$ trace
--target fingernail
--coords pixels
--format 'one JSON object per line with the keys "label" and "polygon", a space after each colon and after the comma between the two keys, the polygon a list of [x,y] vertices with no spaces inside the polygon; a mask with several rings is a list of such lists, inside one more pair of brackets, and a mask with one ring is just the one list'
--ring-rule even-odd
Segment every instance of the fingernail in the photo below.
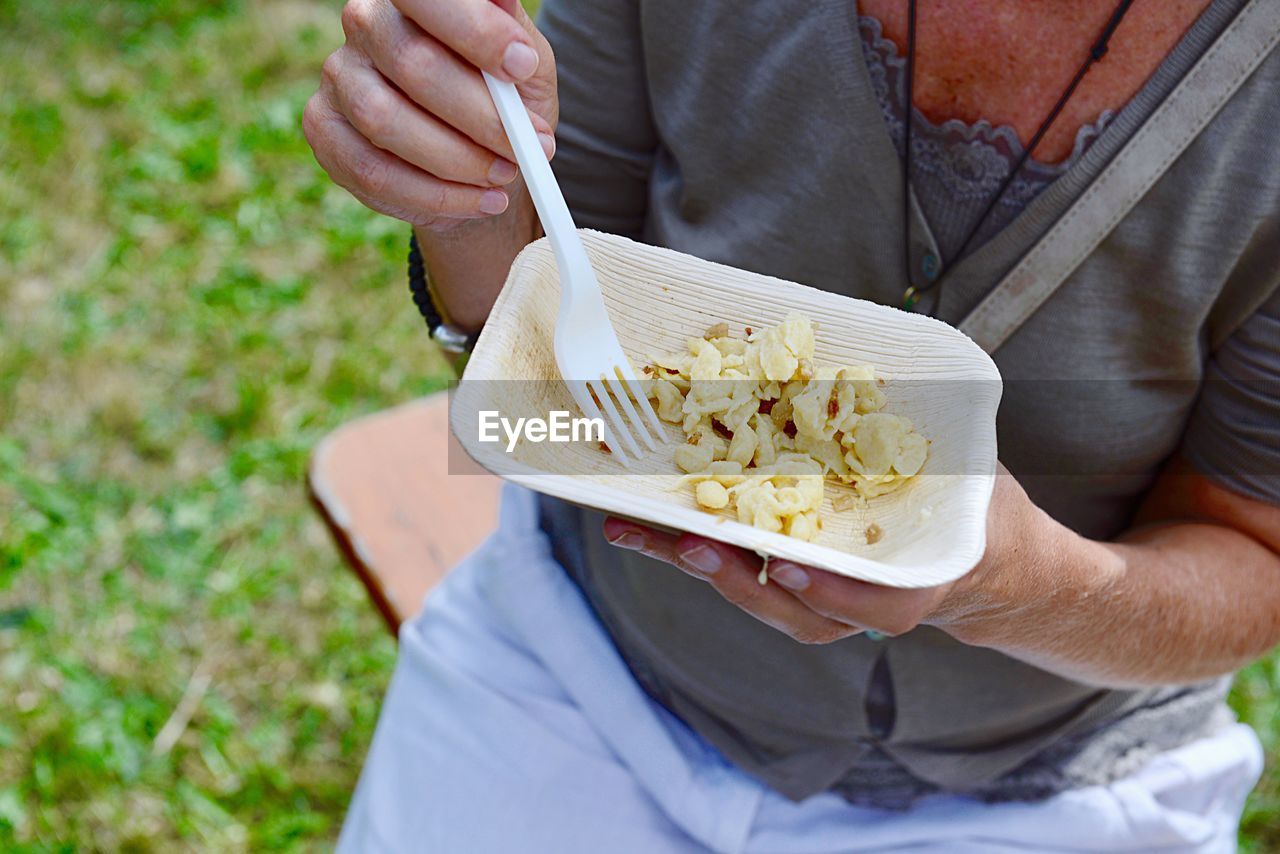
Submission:
{"label": "fingernail", "polygon": [[494,160],[488,172],[488,179],[490,183],[498,185],[504,185],[512,181],[516,176],[518,171],[516,166],[507,160],[499,158]]}
{"label": "fingernail", "polygon": [[798,567],[792,566],[783,566],[770,570],[769,577],[783,587],[793,591],[801,591],[808,587],[810,582],[809,574]]}
{"label": "fingernail", "polygon": [[554,137],[550,134],[544,133],[539,133],[538,138],[549,161],[553,157],[556,149],[556,145]]}
{"label": "fingernail", "polygon": [[613,545],[625,549],[638,551],[642,549],[645,544],[645,539],[643,535],[638,532],[632,531],[628,531],[623,533],[616,538],[609,541]]}
{"label": "fingernail", "polygon": [[721,559],[714,549],[705,545],[699,545],[688,551],[680,554],[681,560],[699,572],[706,575],[713,575],[721,569]]}
{"label": "fingernail", "polygon": [[508,200],[506,194],[498,190],[489,190],[482,195],[479,204],[479,209],[482,213],[492,215],[500,214],[506,210],[508,204]]}
{"label": "fingernail", "polygon": [[520,42],[513,42],[506,50],[503,57],[503,69],[512,77],[517,80],[524,80],[532,76],[538,67],[539,60],[535,51],[530,47]]}

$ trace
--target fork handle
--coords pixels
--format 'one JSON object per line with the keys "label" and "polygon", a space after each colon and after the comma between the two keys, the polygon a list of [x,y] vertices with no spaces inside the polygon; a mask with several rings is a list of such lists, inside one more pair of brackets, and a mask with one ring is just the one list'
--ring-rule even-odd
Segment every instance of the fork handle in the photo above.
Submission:
{"label": "fork handle", "polygon": [[513,84],[497,80],[487,72],[482,73],[496,107],[544,230],[552,246],[560,271],[562,302],[573,296],[572,289],[581,286],[582,277],[569,274],[570,269],[591,269],[571,215],[523,102]]}

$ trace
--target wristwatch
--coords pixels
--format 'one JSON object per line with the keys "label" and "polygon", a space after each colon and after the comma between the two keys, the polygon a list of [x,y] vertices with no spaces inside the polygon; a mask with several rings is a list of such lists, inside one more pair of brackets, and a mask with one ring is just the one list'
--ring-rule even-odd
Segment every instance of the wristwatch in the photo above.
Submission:
{"label": "wristwatch", "polygon": [[409,289],[414,302],[425,321],[431,338],[447,353],[455,355],[471,353],[480,332],[469,333],[447,322],[434,299],[418,242],[415,235],[411,235],[408,262]]}

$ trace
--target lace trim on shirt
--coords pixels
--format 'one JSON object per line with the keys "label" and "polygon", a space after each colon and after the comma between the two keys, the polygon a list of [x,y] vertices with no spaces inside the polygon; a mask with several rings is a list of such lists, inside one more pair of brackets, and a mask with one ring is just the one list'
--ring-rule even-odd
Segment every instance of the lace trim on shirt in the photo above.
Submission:
{"label": "lace trim on shirt", "polygon": [[[955,118],[936,125],[913,106],[913,168],[934,177],[957,199],[972,201],[990,199],[1025,151],[1014,127],[1007,125],[995,126],[984,119],[972,125]],[[904,118],[906,57],[899,56],[896,44],[884,37],[880,22],[874,17],[859,16],[858,22],[868,69],[877,98],[895,146],[902,152],[905,133]],[[1115,118],[1116,112],[1107,109],[1093,122],[1078,129],[1072,153],[1064,160],[1053,165],[1030,158],[1000,200],[1000,206],[1020,211],[1055,179],[1070,169]]]}
{"label": "lace trim on shirt", "polygon": [[[965,794],[987,803],[1041,800],[1064,791],[1094,785],[1105,785],[1132,774],[1158,754],[1209,735],[1236,720],[1222,702],[1223,689],[1218,680],[1186,689],[1157,704],[1141,707],[1099,728],[1064,738],[1014,770]],[[918,779],[879,747],[861,759],[831,790],[855,805],[892,810],[908,810],[923,798],[945,793],[941,787]]]}

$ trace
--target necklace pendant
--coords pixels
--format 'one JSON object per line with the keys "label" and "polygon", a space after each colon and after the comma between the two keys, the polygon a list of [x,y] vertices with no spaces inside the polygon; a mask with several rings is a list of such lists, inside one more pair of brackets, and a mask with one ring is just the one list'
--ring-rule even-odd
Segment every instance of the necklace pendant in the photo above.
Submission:
{"label": "necklace pendant", "polygon": [[903,310],[908,311],[912,311],[919,300],[919,293],[914,286],[910,286],[903,292],[902,305]]}

